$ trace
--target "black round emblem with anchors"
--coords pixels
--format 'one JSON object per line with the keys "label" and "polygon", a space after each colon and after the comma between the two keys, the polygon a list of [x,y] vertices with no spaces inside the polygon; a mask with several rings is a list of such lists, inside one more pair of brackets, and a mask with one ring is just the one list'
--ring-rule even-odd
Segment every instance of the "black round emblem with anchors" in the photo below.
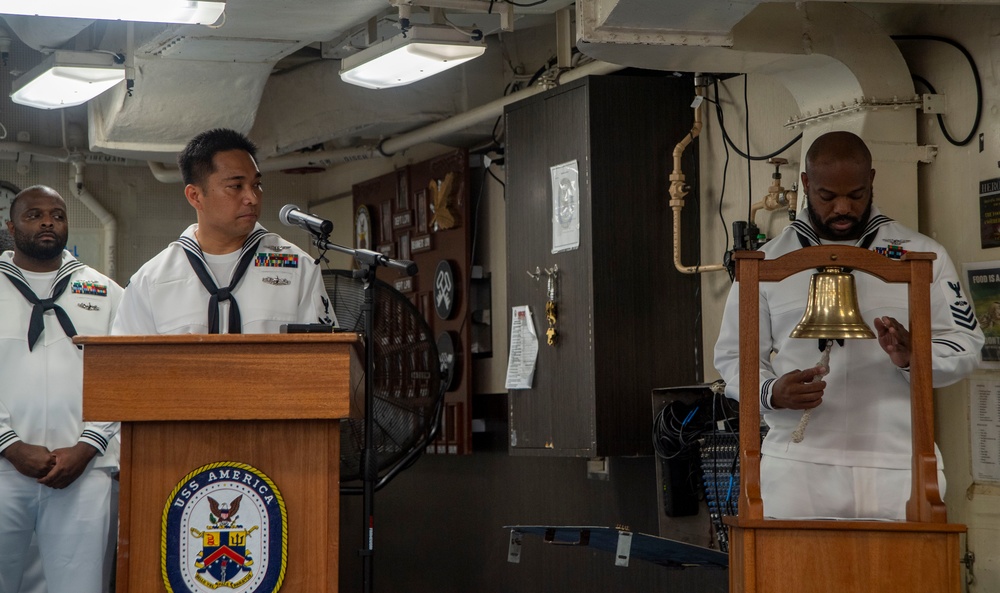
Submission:
{"label": "black round emblem with anchors", "polygon": [[456,292],[455,287],[455,278],[451,264],[446,260],[441,260],[437,266],[434,278],[433,293],[435,311],[440,319],[445,320],[450,318],[454,308]]}

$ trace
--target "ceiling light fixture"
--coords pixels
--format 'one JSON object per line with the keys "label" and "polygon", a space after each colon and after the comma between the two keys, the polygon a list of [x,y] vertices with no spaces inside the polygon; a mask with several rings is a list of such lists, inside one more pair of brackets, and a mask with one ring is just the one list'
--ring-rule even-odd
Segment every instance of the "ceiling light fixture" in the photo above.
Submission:
{"label": "ceiling light fixture", "polygon": [[0,14],[107,20],[193,24],[209,25],[217,22],[224,11],[225,1],[147,0],[0,0]]}
{"label": "ceiling light fixture", "polygon": [[372,89],[388,88],[406,85],[459,65],[484,54],[486,47],[482,39],[475,40],[470,35],[447,26],[415,25],[398,35],[378,43],[342,60],[340,75],[344,82]]}
{"label": "ceiling light fixture", "polygon": [[15,103],[43,109],[55,109],[79,105],[109,89],[125,79],[125,70],[122,57],[108,53],[96,52],[81,52],[56,50],[41,63],[13,81],[11,98]]}

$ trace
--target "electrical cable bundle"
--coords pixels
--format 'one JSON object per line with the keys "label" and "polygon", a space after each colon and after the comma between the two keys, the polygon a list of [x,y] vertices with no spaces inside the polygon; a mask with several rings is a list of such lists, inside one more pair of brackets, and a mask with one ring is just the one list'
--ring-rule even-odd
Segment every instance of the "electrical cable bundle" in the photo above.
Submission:
{"label": "electrical cable bundle", "polygon": [[722,395],[714,393],[705,396],[690,404],[677,400],[670,402],[659,411],[654,419],[652,435],[654,448],[658,456],[667,459],[671,459],[683,453],[690,452],[691,448],[699,444],[707,433],[718,430],[717,422],[733,429],[739,425],[736,421],[737,413],[736,403]]}
{"label": "electrical cable bundle", "polygon": [[728,552],[728,532],[722,521],[722,516],[735,514],[739,490],[739,469],[738,403],[724,396],[724,384],[720,381],[711,387],[711,392],[689,403],[677,399],[664,406],[656,416],[653,425],[653,442],[663,474],[663,510],[668,517],[697,514],[697,500],[703,500],[708,508],[710,520],[720,551]]}
{"label": "electrical cable bundle", "polygon": [[665,459],[672,459],[683,453],[688,452],[692,446],[695,446],[702,435],[712,428],[711,421],[711,409],[703,410],[703,404],[689,405],[679,400],[675,400],[662,408],[654,420],[653,435],[654,449],[659,456]]}

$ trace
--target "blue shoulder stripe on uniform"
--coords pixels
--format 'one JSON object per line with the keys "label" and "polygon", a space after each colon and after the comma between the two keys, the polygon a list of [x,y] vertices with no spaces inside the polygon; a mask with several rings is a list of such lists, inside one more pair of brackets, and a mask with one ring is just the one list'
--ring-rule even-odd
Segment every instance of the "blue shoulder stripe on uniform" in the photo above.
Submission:
{"label": "blue shoulder stripe on uniform", "polygon": [[930,340],[932,343],[939,344],[946,346],[950,348],[956,352],[964,352],[965,350],[961,345],[953,341],[939,338]]}
{"label": "blue shoulder stripe on uniform", "polygon": [[184,236],[180,236],[175,242],[184,249],[202,259],[204,259],[202,250],[197,241],[190,237]]}
{"label": "blue shoulder stripe on uniform", "polygon": [[877,215],[868,221],[860,239],[855,245],[865,249],[870,249],[876,238],[881,227],[893,221],[882,215]]}
{"label": "blue shoulder stripe on uniform", "polygon": [[91,429],[85,429],[81,434],[81,438],[86,438],[95,442],[101,445],[102,449],[106,449],[108,445],[109,441],[106,437],[100,433]]}
{"label": "blue shoulder stripe on uniform", "polygon": [[791,223],[791,225],[798,235],[806,240],[811,245],[817,245],[820,243],[819,239],[811,225],[807,222],[801,219],[797,219]]}
{"label": "blue shoulder stripe on uniform", "polygon": [[255,250],[258,243],[268,232],[262,227],[260,227],[251,232],[246,239],[241,250],[241,255],[248,250]]}
{"label": "blue shoulder stripe on uniform", "polygon": [[58,283],[63,278],[70,275],[75,272],[86,267],[83,263],[77,260],[74,260],[61,266],[57,273],[53,284]]}
{"label": "blue shoulder stripe on uniform", "polygon": [[10,430],[0,435],[0,446],[3,446],[14,441],[18,438],[17,434],[12,430]]}
{"label": "blue shoulder stripe on uniform", "polygon": [[760,404],[762,409],[771,410],[772,408],[769,403],[769,396],[771,385],[777,380],[773,378],[765,381],[762,385],[760,391]]}
{"label": "blue shoulder stripe on uniform", "polygon": [[11,263],[6,261],[0,261],[0,272],[1,272],[7,275],[16,277],[28,284],[20,269],[15,266]]}
{"label": "blue shoulder stripe on uniform", "polygon": [[892,219],[881,214],[871,218],[866,226],[865,230],[863,234],[866,235],[884,225],[892,222]]}

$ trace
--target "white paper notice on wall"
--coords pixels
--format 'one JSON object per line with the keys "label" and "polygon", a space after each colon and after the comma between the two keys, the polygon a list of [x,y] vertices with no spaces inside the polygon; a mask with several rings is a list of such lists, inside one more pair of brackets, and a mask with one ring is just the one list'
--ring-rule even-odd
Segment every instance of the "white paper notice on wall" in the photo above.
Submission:
{"label": "white paper notice on wall", "polygon": [[509,357],[505,388],[510,389],[530,389],[532,384],[539,346],[537,336],[529,306],[514,306],[512,310],[512,324]]}
{"label": "white paper notice on wall", "polygon": [[1000,381],[972,377],[969,381],[969,394],[971,454],[973,478],[974,482],[989,482],[1000,483]]}
{"label": "white paper notice on wall", "polygon": [[580,199],[579,170],[577,160],[567,162],[550,167],[550,174],[552,189],[552,236],[553,242],[552,253],[567,251],[577,249],[580,241]]}

